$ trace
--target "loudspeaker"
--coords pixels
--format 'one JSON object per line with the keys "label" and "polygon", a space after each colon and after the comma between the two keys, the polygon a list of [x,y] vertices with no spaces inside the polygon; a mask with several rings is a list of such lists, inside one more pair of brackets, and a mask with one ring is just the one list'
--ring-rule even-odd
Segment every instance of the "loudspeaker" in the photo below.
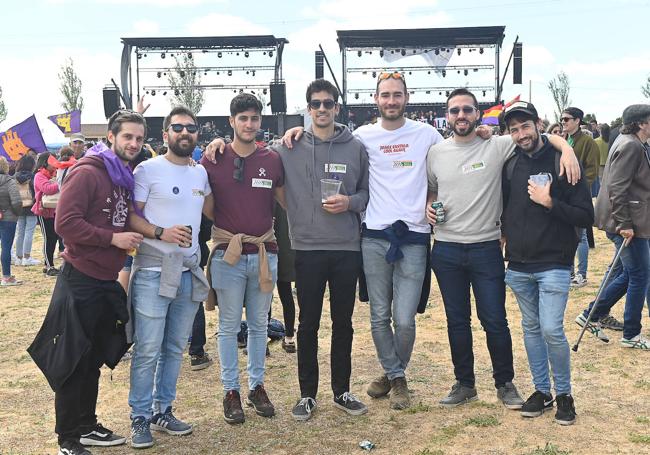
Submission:
{"label": "loudspeaker", "polygon": [[517,42],[514,46],[514,51],[513,72],[513,84],[522,84],[522,43]]}
{"label": "loudspeaker", "polygon": [[120,109],[120,97],[118,92],[115,87],[105,87],[103,90],[103,94],[104,112],[107,119],[114,113]]}
{"label": "loudspeaker", "polygon": [[286,113],[287,109],[286,88],[285,82],[279,82],[271,82],[270,87],[270,99],[272,112],[273,114],[282,113]]}
{"label": "loudspeaker", "polygon": [[320,79],[324,78],[324,53],[321,51],[315,51],[315,77],[316,79]]}

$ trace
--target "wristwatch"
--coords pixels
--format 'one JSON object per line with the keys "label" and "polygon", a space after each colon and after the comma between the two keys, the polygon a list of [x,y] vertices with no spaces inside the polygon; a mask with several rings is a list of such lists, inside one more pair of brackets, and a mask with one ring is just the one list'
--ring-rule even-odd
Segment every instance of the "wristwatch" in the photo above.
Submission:
{"label": "wristwatch", "polygon": [[161,236],[163,235],[164,229],[164,228],[157,226],[155,228],[154,235],[156,239],[161,240]]}

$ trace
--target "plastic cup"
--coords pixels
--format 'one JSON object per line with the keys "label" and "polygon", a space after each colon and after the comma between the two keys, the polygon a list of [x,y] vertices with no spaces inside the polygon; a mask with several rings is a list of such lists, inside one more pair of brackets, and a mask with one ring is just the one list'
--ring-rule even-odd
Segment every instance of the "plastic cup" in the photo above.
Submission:
{"label": "plastic cup", "polygon": [[321,202],[324,203],[328,200],[327,199],[340,193],[341,181],[333,179],[321,179]]}
{"label": "plastic cup", "polygon": [[529,176],[530,180],[537,186],[545,186],[549,183],[551,182],[551,177],[549,174],[545,173],[539,173],[541,174],[531,175]]}

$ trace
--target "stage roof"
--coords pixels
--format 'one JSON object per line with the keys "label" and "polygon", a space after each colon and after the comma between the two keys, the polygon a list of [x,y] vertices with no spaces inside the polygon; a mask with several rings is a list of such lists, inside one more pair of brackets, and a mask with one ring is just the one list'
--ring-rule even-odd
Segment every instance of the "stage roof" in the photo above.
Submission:
{"label": "stage roof", "polygon": [[489,26],[485,27],[430,28],[426,29],[394,29],[372,30],[342,30],[337,31],[339,45],[341,50],[345,48],[385,48],[408,47],[421,47],[428,48],[449,46],[476,45],[484,45],[495,44],[501,46],[504,36],[505,26]]}
{"label": "stage roof", "polygon": [[122,43],[140,48],[157,49],[199,49],[222,48],[243,48],[266,47],[275,47],[281,43],[285,44],[289,42],[284,38],[277,38],[272,35],[260,35],[256,36],[231,36],[209,37],[165,37],[143,38],[121,38]]}

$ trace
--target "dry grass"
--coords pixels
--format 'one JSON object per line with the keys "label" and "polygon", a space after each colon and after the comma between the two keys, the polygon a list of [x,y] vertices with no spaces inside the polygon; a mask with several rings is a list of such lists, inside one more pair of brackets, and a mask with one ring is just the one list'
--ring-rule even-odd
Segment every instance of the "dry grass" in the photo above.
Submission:
{"label": "dry grass", "polygon": [[[368,305],[359,302],[354,317],[355,333],[353,363],[352,390],[369,405],[367,416],[350,417],[332,407],[330,401],[328,354],[331,323],[326,309],[320,334],[321,382],[318,411],[310,422],[297,423],[290,417],[290,410],[298,396],[296,356],[284,353],[278,343],[271,346],[272,356],[268,359],[266,386],[278,412],[274,419],[263,419],[246,410],[247,420],[243,426],[228,426],[221,417],[221,388],[218,363],[203,371],[191,372],[186,358],[178,385],[177,415],[195,425],[194,435],[179,438],[155,433],[156,445],[145,453],[322,454],[363,453],[357,444],[366,438],[376,445],[373,454],[507,454],[650,453],[650,365],[648,354],[621,348],[617,342],[619,334],[611,333],[613,341],[605,345],[587,336],[577,354],[573,354],[573,384],[579,421],[573,427],[561,427],[553,422],[553,412],[529,421],[501,406],[496,399],[484,334],[477,320],[473,319],[477,382],[480,400],[455,410],[438,408],[437,401],[446,394],[453,381],[444,314],[439,293],[434,284],[427,313],[417,316],[418,336],[408,375],[414,406],[403,412],[389,410],[387,400],[373,400],[366,396],[365,387],[380,371],[370,335]],[[40,267],[15,268],[15,274],[27,282],[21,287],[0,289],[0,454],[55,453],[53,393],[25,351],[39,327],[45,314],[54,280],[41,276]],[[102,373],[98,411],[101,421],[123,435],[129,432],[128,384],[128,363]],[[572,344],[577,338],[579,327],[572,322],[575,315],[596,293],[598,282],[611,256],[612,248],[605,238],[597,233],[597,250],[590,252],[590,281],[587,287],[572,292],[566,317],[567,334]],[[516,384],[526,397],[532,389],[522,338],[519,311],[510,293],[507,302],[515,352]],[[94,453],[119,454],[133,453],[128,446],[107,449],[94,449]],[[216,332],[216,314],[207,313],[207,334]],[[210,337],[206,349],[216,358],[215,339]],[[618,305],[613,313],[620,318],[624,306]],[[282,314],[278,301],[274,306],[275,316]],[[242,384],[246,383],[246,372],[242,371]]]}

